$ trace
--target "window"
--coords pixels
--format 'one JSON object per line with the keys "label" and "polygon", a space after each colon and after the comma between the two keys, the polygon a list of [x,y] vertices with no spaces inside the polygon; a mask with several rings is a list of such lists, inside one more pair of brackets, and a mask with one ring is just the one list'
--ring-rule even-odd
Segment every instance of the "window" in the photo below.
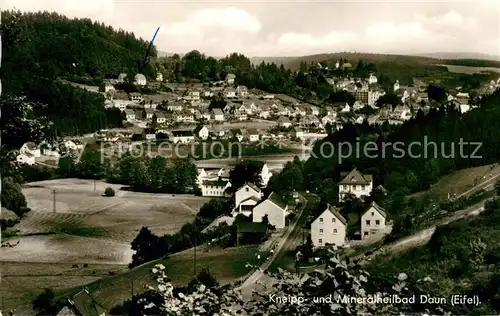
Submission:
{"label": "window", "polygon": [[321,234],[323,234],[323,229],[320,229],[319,232]]}
{"label": "window", "polygon": [[321,244],[322,244],[322,239],[318,239],[318,243]]}
{"label": "window", "polygon": [[246,188],[246,192],[249,192],[249,188],[247,186]]}
{"label": "window", "polygon": [[370,220],[366,220],[366,226],[370,226]]}
{"label": "window", "polygon": [[375,222],[376,226],[378,226],[380,225],[380,220],[376,220],[376,224]]}
{"label": "window", "polygon": [[333,229],[333,234],[337,234],[337,229]]}
{"label": "window", "polygon": [[336,223],[336,218],[332,218],[332,223]]}
{"label": "window", "polygon": [[369,233],[368,232],[364,232],[364,236],[368,236]]}
{"label": "window", "polygon": [[371,216],[374,216],[374,212],[371,212]]}
{"label": "window", "polygon": [[320,223],[323,223],[323,218],[321,218],[319,219]]}

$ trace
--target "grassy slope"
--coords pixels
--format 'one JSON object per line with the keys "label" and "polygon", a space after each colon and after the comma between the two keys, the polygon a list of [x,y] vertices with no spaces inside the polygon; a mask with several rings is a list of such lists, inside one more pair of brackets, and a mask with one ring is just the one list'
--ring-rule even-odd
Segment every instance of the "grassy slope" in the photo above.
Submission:
{"label": "grassy slope", "polygon": [[494,163],[493,165],[489,165],[472,168],[469,168],[457,171],[440,179],[437,183],[433,184],[429,190],[410,195],[409,197],[418,197],[427,193],[438,199],[447,199],[448,193],[453,194],[459,194],[472,188],[476,184],[478,184],[490,177],[500,174],[500,167]]}
{"label": "grassy slope", "polygon": [[[194,251],[191,249],[173,255],[165,260],[159,260],[145,264],[119,274],[98,280],[86,286],[89,290],[99,301],[105,308],[111,308],[131,297],[132,281],[135,294],[145,291],[145,286],[155,284],[151,270],[155,265],[161,263],[165,265],[167,275],[172,278],[172,284],[179,286],[185,285],[193,278],[194,260]],[[252,245],[223,249],[211,249],[208,253],[204,247],[197,248],[197,270],[198,272],[205,268],[209,268],[212,274],[222,283],[227,283],[232,282],[248,273],[250,269],[245,267],[246,263],[257,263],[256,258],[257,246]],[[79,290],[82,287],[78,287],[61,291],[58,294],[63,297],[67,296]]]}
{"label": "grassy slope", "polygon": [[313,62],[320,62],[326,60],[330,60],[335,61],[341,58],[344,58],[355,65],[360,60],[374,62],[378,64],[381,63],[389,63],[387,62],[402,64],[411,64],[430,65],[440,63],[440,59],[416,56],[382,54],[360,53],[333,53],[329,54],[319,54],[304,56],[286,62],[284,66],[293,70],[298,70],[301,62],[304,61],[308,63]]}
{"label": "grassy slope", "polygon": [[[500,220],[499,211],[498,207],[493,214],[482,214],[475,218],[463,219],[449,225],[438,228],[428,245],[412,249],[405,253],[393,256],[386,256],[375,259],[368,268],[371,275],[383,284],[388,280],[393,279],[400,272],[405,272],[409,277],[411,283],[429,276],[434,281],[427,284],[421,285],[423,292],[442,297],[450,297],[454,294],[481,295],[482,304],[478,307],[466,306],[455,307],[454,312],[458,314],[490,314],[499,310],[498,297],[499,290],[498,283],[498,266],[499,262],[498,251],[500,247]],[[473,244],[478,242],[484,242],[484,251]],[[453,308],[449,304],[447,308]]]}

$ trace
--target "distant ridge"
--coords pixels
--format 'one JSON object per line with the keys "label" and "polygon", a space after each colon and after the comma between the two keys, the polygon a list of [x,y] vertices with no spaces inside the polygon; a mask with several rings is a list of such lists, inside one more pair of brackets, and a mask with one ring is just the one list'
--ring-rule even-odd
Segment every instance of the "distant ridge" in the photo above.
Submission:
{"label": "distant ridge", "polygon": [[417,54],[416,56],[428,57],[432,58],[445,59],[472,59],[487,60],[500,61],[500,57],[499,55],[495,56],[495,55],[481,53],[465,52],[441,52],[437,53],[429,53]]}

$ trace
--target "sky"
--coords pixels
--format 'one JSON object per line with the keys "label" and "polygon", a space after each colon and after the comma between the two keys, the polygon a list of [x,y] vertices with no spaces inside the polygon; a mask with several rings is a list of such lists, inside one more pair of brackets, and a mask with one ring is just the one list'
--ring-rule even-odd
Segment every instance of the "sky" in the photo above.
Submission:
{"label": "sky", "polygon": [[185,53],[195,49],[210,56],[224,56],[233,52],[243,53],[248,56],[300,56],[312,54],[340,52],[361,52],[411,54],[443,52],[472,52],[500,56],[500,0],[440,1],[405,1],[401,0],[385,1],[292,1],[255,1],[159,0],[0,0],[0,9],[18,9],[22,11],[34,11],[43,10],[54,11],[72,17],[86,17],[129,31],[149,41],[159,25],[160,30],[155,41],[158,50],[170,53]]}

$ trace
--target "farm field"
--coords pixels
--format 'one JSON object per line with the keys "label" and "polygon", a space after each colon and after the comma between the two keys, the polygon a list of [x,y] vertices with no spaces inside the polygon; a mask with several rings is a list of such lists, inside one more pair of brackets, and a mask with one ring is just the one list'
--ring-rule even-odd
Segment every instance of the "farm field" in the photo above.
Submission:
{"label": "farm field", "polygon": [[65,288],[80,286],[93,282],[112,273],[117,273],[126,270],[127,266],[98,264],[90,264],[85,268],[80,264],[77,269],[72,264],[64,263],[37,263],[15,262],[0,262],[0,270],[2,274],[2,285],[0,288],[0,295],[3,306],[7,308],[11,307],[26,306],[26,308],[16,309],[16,315],[23,315],[22,309],[29,313],[29,303],[46,288],[51,288],[55,290],[61,290]]}
{"label": "farm field", "polygon": [[[147,226],[156,234],[174,233],[186,223],[193,219],[202,205],[209,200],[208,198],[186,195],[156,194],[120,191],[121,185],[114,185],[96,181],[96,192],[92,180],[63,179],[30,183],[29,187],[23,189],[29,207],[33,210],[22,221],[11,229],[19,235],[26,235],[56,233],[63,233],[80,236],[94,237],[115,242],[129,244],[135,237],[142,226]],[[103,190],[109,186],[113,187],[117,193],[115,197],[102,197]],[[54,212],[54,196],[52,190],[55,190],[55,206],[56,212]]]}
{"label": "farm field", "polygon": [[[93,296],[99,298],[99,302],[106,308],[111,308],[125,300],[130,298],[132,287],[133,284],[134,293],[139,293],[145,291],[145,285],[156,285],[151,270],[156,264],[160,263],[164,265],[166,273],[172,280],[173,286],[180,286],[185,285],[193,278],[194,266],[194,250],[190,249],[170,256],[168,259],[154,261],[116,275],[107,277],[87,285],[86,287]],[[224,249],[218,248],[213,248],[208,251],[207,246],[197,247],[197,264],[196,268],[198,272],[207,267],[213,275],[223,284],[233,282],[247,274],[252,269],[246,266],[247,263],[258,264],[257,254],[258,246],[252,245]],[[81,288],[77,287],[59,292],[58,294],[64,296],[77,291]]]}
{"label": "farm field", "polygon": [[492,67],[473,67],[469,66],[451,65],[445,65],[443,64],[438,66],[443,66],[447,68],[449,72],[468,74],[478,74],[486,72],[493,72],[500,73],[500,68]]}
{"label": "farm field", "polygon": [[[2,292],[4,307],[15,307],[20,300],[26,303],[46,287],[57,289],[78,286],[96,280],[112,271],[120,270],[130,263],[133,252],[130,247],[130,243],[137,235],[142,226],[147,226],[156,234],[160,235],[177,232],[184,224],[193,220],[199,209],[209,198],[186,195],[155,194],[120,191],[121,185],[114,185],[96,181],[94,190],[94,180],[61,179],[30,183],[23,190],[29,206],[32,210],[21,222],[7,230],[13,236],[2,240],[17,246],[0,248],[0,264],[2,276]],[[101,196],[107,186],[113,187],[117,194],[113,197]],[[73,264],[88,264],[88,269],[84,270],[72,268]],[[53,189],[55,193],[55,213]]]}

